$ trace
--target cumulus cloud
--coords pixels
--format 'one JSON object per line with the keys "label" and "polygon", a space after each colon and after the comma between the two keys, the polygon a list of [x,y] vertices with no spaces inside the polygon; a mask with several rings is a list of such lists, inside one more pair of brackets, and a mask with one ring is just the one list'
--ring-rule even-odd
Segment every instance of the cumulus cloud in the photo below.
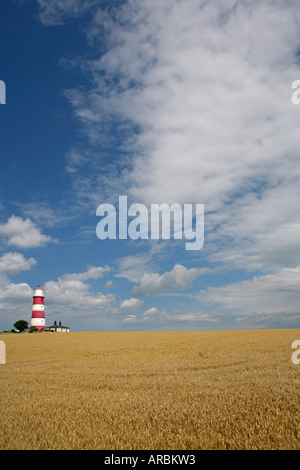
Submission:
{"label": "cumulus cloud", "polygon": [[12,328],[15,321],[21,318],[25,320],[29,321],[31,316],[33,289],[26,283],[12,283],[5,275],[0,272],[0,305],[1,321],[5,321]]}
{"label": "cumulus cloud", "polygon": [[161,275],[157,273],[144,273],[139,280],[139,285],[133,287],[133,295],[138,296],[156,294],[187,289],[191,288],[194,281],[201,275],[202,275],[210,270],[207,268],[194,268],[188,269],[177,263],[172,270]]}
{"label": "cumulus cloud", "polygon": [[33,291],[30,286],[26,283],[13,283],[8,280],[4,278],[1,278],[0,299],[0,303],[5,302],[5,306],[11,306],[11,309],[15,303],[21,304],[23,302],[30,300],[29,308],[31,314],[32,299]]}
{"label": "cumulus cloud", "polygon": [[20,272],[26,270],[30,270],[38,262],[33,258],[26,259],[22,254],[14,252],[10,252],[3,255],[0,259],[0,272],[11,274],[16,274]]}
{"label": "cumulus cloud", "polygon": [[110,293],[106,295],[101,292],[93,292],[90,285],[87,281],[90,279],[97,279],[102,277],[105,273],[110,271],[109,266],[101,267],[90,266],[86,272],[80,273],[69,273],[58,277],[57,281],[50,280],[45,283],[43,287],[45,295],[47,311],[48,315],[53,316],[54,314],[62,317],[83,316],[95,316],[99,314],[108,313],[115,299],[115,295]]}
{"label": "cumulus cloud", "polygon": [[169,317],[168,316],[164,310],[160,310],[156,307],[152,307],[148,309],[141,315],[137,315],[133,314],[128,315],[124,320],[123,318],[123,323],[142,323],[149,322],[149,321],[158,323],[167,319]]}
{"label": "cumulus cloud", "polygon": [[143,302],[139,299],[135,298],[129,298],[131,299],[126,299],[121,302],[120,305],[119,309],[122,310],[134,309],[137,308],[142,305]]}
{"label": "cumulus cloud", "polygon": [[84,281],[90,277],[83,276],[80,278],[71,274],[67,274],[58,278],[58,281],[47,281],[44,286],[45,296],[47,296],[47,302],[51,307],[51,311],[53,311],[53,306],[58,306],[56,305],[64,306],[66,315],[71,315],[75,313],[95,315],[100,310],[109,305],[114,301],[115,297],[113,294],[109,294],[105,295],[100,292],[96,293],[90,292],[90,285]]}
{"label": "cumulus cloud", "polygon": [[42,234],[39,228],[28,218],[24,220],[21,218],[13,215],[9,218],[7,222],[3,224],[0,224],[0,236],[4,237],[7,241],[7,244],[16,246],[20,248],[29,248],[42,246],[48,243],[57,241],[48,236]]}
{"label": "cumulus cloud", "polygon": [[148,317],[152,315],[157,313],[158,311],[159,310],[155,307],[152,307],[148,309],[144,312],[143,316],[146,317]]}

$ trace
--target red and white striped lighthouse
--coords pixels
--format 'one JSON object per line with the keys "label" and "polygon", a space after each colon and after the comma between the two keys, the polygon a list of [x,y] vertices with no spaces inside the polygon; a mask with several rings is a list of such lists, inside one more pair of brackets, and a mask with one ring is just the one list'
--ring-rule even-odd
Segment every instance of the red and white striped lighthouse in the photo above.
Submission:
{"label": "red and white striped lighthouse", "polygon": [[32,315],[31,320],[31,328],[35,326],[38,330],[43,331],[45,328],[45,323],[44,302],[44,298],[43,291],[39,286],[35,289],[33,297]]}

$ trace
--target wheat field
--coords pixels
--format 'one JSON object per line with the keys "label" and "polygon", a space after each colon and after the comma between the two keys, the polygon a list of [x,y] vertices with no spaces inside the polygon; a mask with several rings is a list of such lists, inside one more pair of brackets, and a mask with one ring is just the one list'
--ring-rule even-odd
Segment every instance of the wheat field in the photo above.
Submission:
{"label": "wheat field", "polygon": [[300,330],[258,330],[252,331],[195,332],[99,332],[20,334],[1,334],[0,339],[6,343],[6,365],[0,365],[0,449],[52,450],[56,449],[157,450],[240,449],[300,449],[299,411],[300,407],[300,367],[291,363],[292,342],[300,338]]}

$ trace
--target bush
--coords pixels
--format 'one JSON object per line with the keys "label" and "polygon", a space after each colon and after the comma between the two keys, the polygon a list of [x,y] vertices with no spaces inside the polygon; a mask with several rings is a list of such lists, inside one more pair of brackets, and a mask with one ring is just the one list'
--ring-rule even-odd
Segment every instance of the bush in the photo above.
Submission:
{"label": "bush", "polygon": [[34,326],[30,328],[32,329],[29,330],[29,333],[38,332],[39,331],[37,327]]}

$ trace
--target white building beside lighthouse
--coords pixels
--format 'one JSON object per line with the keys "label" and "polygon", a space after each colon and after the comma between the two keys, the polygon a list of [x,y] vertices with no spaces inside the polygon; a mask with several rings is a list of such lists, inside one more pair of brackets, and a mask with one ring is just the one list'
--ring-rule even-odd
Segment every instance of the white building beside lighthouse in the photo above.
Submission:
{"label": "white building beside lighthouse", "polygon": [[61,324],[61,322],[60,320],[58,326],[56,321],[54,321],[54,324],[46,328],[47,331],[60,332],[70,332],[70,328]]}

